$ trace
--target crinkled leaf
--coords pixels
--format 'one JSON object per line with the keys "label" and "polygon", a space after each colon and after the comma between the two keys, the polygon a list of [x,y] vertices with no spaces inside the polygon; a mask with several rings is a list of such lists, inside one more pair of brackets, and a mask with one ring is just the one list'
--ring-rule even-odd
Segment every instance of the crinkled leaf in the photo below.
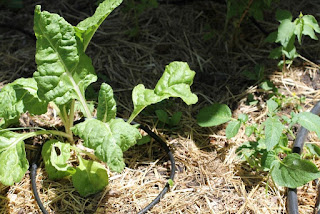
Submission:
{"label": "crinkled leaf", "polygon": [[32,78],[20,78],[2,88],[0,95],[0,117],[4,119],[5,125],[9,125],[13,123],[17,122],[21,114],[27,111],[32,114],[44,114],[47,110],[47,102],[40,100],[37,95],[37,86],[36,81]]}
{"label": "crinkled leaf", "polygon": [[104,166],[97,162],[91,160],[87,160],[83,159],[79,156],[78,155],[79,164],[80,165],[76,167],[76,172],[72,176],[72,181],[75,188],[76,188],[80,195],[84,197],[89,195],[94,194],[102,190],[107,186],[108,182],[108,175],[107,171]]}
{"label": "crinkled leaf", "polygon": [[127,150],[131,146],[135,144],[137,139],[141,138],[140,134],[136,128],[125,122],[121,119],[113,119],[108,123],[104,123],[98,120],[93,119],[89,119],[73,127],[72,130],[74,134],[80,136],[84,141],[84,146],[95,150],[95,155],[101,160],[107,163],[111,170],[118,172],[121,172],[125,166],[123,158],[123,151]]}
{"label": "crinkled leaf", "polygon": [[112,135],[116,140],[117,146],[118,144],[123,152],[127,150],[134,145],[135,145],[137,140],[141,138],[141,135],[138,129],[121,119],[113,119],[109,123],[112,134]]}
{"label": "crinkled leaf", "polygon": [[[35,58],[37,66],[37,70],[34,74],[34,77],[38,85],[38,96],[42,99],[48,101],[54,101],[57,105],[62,105],[66,103],[71,99],[78,99],[86,109],[84,94],[86,87],[97,79],[91,60],[84,52],[82,43],[75,37],[75,28],[58,15],[50,13],[45,11],[41,12],[41,6],[36,6],[34,18],[34,30],[37,38],[36,49],[36,54]],[[90,110],[86,110],[87,115]]]}
{"label": "crinkled leaf", "polygon": [[226,129],[226,135],[227,139],[229,139],[233,137],[238,133],[241,123],[241,122],[237,120],[238,121],[231,121],[228,125]]}
{"label": "crinkled leaf", "polygon": [[0,134],[0,183],[8,186],[12,185],[16,182],[20,182],[24,175],[27,171],[29,166],[28,160],[26,159],[25,146],[23,140],[23,134],[18,134],[13,132],[7,131],[1,131]]}
{"label": "crinkled leaf", "polygon": [[299,154],[293,153],[295,154],[290,154],[285,157],[282,161],[273,161],[271,173],[272,178],[277,185],[286,187],[291,188],[296,188],[302,186],[308,182],[320,177],[320,172],[316,166],[316,165],[311,162],[307,160],[301,159]]}
{"label": "crinkled leaf", "polygon": [[75,28],[77,32],[77,35],[83,43],[84,49],[84,51],[87,47],[91,39],[98,28],[108,15],[116,8],[122,3],[122,0],[106,0],[101,3],[100,3],[95,12],[92,16],[87,18],[79,23],[78,24]]}
{"label": "crinkled leaf", "polygon": [[99,93],[98,101],[97,114],[97,119],[102,121],[103,122],[107,122],[116,117],[116,103],[113,95],[113,91],[110,85],[103,83],[101,86]]}
{"label": "crinkled leaf", "polygon": [[297,115],[298,121],[297,122],[302,126],[310,131],[315,131],[320,139],[320,118],[319,116],[314,114],[310,112],[302,112]]}
{"label": "crinkled leaf", "polygon": [[265,137],[266,135],[265,142],[266,146],[268,151],[272,150],[274,146],[278,144],[284,128],[284,126],[280,121],[278,117],[269,117],[265,122]]}
{"label": "crinkled leaf", "polygon": [[49,140],[43,145],[42,150],[42,155],[45,165],[46,172],[48,173],[49,179],[56,180],[70,175],[74,173],[74,168],[70,166],[67,162],[70,157],[70,144],[62,143],[57,140]]}
{"label": "crinkled leaf", "polygon": [[197,122],[201,127],[205,127],[216,126],[227,122],[231,120],[232,116],[231,110],[230,109],[227,105],[223,104],[216,103],[205,107],[200,110],[197,116]]}
{"label": "crinkled leaf", "polygon": [[198,101],[198,97],[191,92],[190,86],[192,85],[195,72],[190,69],[187,63],[183,62],[172,62],[166,66],[165,70],[162,76],[156,85],[154,90],[147,89],[141,84],[137,85],[133,90],[132,94],[132,98],[134,106],[134,110],[132,116],[134,117],[140,112],[147,106],[161,101],[168,98],[173,97],[180,97],[185,103],[189,105],[194,104]]}
{"label": "crinkled leaf", "polygon": [[282,21],[278,28],[278,33],[277,37],[276,42],[280,42],[283,47],[287,47],[288,44],[290,40],[294,35],[295,25],[290,20],[286,19]]}

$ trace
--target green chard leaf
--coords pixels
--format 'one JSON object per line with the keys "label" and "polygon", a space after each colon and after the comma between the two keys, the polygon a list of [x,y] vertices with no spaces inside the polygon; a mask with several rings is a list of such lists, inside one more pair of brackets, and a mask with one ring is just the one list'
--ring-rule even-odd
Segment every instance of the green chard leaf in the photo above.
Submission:
{"label": "green chard leaf", "polygon": [[216,103],[205,107],[200,110],[197,116],[197,122],[201,127],[205,127],[216,126],[227,122],[231,120],[232,116],[231,110],[230,109],[227,105],[223,104]]}
{"label": "green chard leaf", "polygon": [[75,28],[77,36],[81,40],[83,44],[83,45],[85,51],[94,34],[99,27],[109,14],[122,3],[122,0],[106,0],[101,3],[100,3],[95,12],[93,16],[87,18],[79,23],[78,24]]}
{"label": "green chard leaf", "polygon": [[36,81],[32,78],[20,78],[2,88],[0,95],[0,117],[4,119],[5,123],[5,126],[12,124],[17,122],[21,114],[27,111],[32,114],[37,114],[37,115],[45,113],[47,110],[47,102],[40,100],[37,95],[37,86]]}
{"label": "green chard leaf", "polygon": [[316,132],[319,138],[320,138],[320,118],[319,116],[314,114],[310,112],[302,112],[296,115],[298,119],[297,122],[302,126],[307,129],[307,130]]}
{"label": "green chard leaf", "polygon": [[180,97],[185,103],[189,105],[194,104],[198,101],[198,97],[191,92],[190,86],[192,85],[195,72],[190,69],[187,63],[183,62],[172,62],[166,66],[165,70],[162,76],[156,85],[154,90],[146,89],[144,85],[140,84],[136,86],[133,90],[132,94],[132,98],[134,106],[133,112],[129,120],[130,122],[137,115],[147,106],[161,101],[168,98],[173,97]]}
{"label": "green chard leaf", "polygon": [[97,115],[97,119],[102,121],[103,122],[107,122],[116,117],[116,103],[113,96],[113,91],[110,85],[103,83],[101,86],[98,99]]}
{"label": "green chard leaf", "polygon": [[85,102],[85,96],[84,92],[88,85],[96,81],[97,77],[93,68],[91,60],[84,52],[82,43],[77,39],[75,29],[59,15],[50,13],[45,11],[41,12],[41,8],[38,4],[35,9],[34,22],[34,29],[37,40],[36,47],[36,54],[35,59],[37,66],[37,70],[33,75],[38,85],[38,95],[40,99],[48,101],[53,101],[58,105],[62,105],[73,99],[78,99],[85,109],[87,114],[91,114]]}
{"label": "green chard leaf", "polygon": [[268,152],[274,148],[274,146],[278,144],[284,128],[284,126],[280,121],[278,117],[269,117],[265,122],[265,137],[266,135],[265,142]]}
{"label": "green chard leaf", "polygon": [[48,173],[49,179],[56,180],[70,175],[74,173],[75,172],[74,168],[67,163],[71,155],[70,152],[70,144],[66,143],[59,142],[58,140],[49,140],[43,145],[42,150],[42,155],[45,165],[46,172]]}
{"label": "green chard leaf", "polygon": [[72,130],[74,134],[80,136],[84,141],[84,146],[95,150],[95,155],[101,160],[107,163],[112,171],[120,172],[124,169],[125,165],[123,158],[123,152],[127,150],[130,147],[136,144],[136,141],[141,138],[141,134],[136,128],[125,122],[121,119],[111,119],[108,123],[104,123],[98,120],[93,119],[89,119],[73,127]]}
{"label": "green chard leaf", "polygon": [[25,145],[22,139],[23,139],[23,134],[18,134],[13,132],[7,131],[1,131],[0,134],[0,182],[5,185],[9,186],[14,184],[16,182],[20,182],[24,175],[27,172],[29,165],[27,158],[26,160]]}
{"label": "green chard leaf", "polygon": [[78,155],[79,164],[80,165],[76,167],[76,172],[72,176],[72,181],[74,186],[83,198],[89,195],[94,194],[100,191],[106,187],[108,183],[108,175],[107,171],[104,166],[97,162],[91,160],[87,160],[83,159],[79,156]]}
{"label": "green chard leaf", "polygon": [[293,153],[295,154],[290,154],[285,157],[282,161],[273,161],[272,166],[271,174],[272,178],[277,185],[286,187],[291,188],[296,188],[302,186],[308,182],[320,177],[320,172],[316,166],[316,165],[311,162],[307,160],[301,159],[299,154]]}

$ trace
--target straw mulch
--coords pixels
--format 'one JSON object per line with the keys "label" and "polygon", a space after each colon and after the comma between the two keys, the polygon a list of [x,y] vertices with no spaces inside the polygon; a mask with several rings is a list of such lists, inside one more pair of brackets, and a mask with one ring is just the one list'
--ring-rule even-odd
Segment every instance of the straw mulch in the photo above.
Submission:
{"label": "straw mulch", "polygon": [[[200,97],[197,105],[187,106],[177,98],[161,104],[171,114],[178,111],[183,111],[182,119],[177,129],[160,126],[152,109],[140,116],[136,121],[147,125],[167,142],[174,154],[177,169],[173,187],[149,213],[286,213],[285,189],[277,187],[268,179],[265,173],[254,172],[246,163],[241,163],[236,153],[237,147],[247,140],[242,128],[237,136],[228,141],[225,136],[225,125],[211,128],[202,128],[197,125],[195,117],[200,108],[213,102],[227,103],[232,109],[235,117],[240,113],[247,113],[250,117],[249,123],[260,123],[264,121],[266,114],[265,94],[261,92],[256,82],[248,81],[241,73],[246,70],[253,70],[255,64],[261,63],[265,65],[265,74],[278,87],[280,92],[289,97],[296,96],[307,96],[302,108],[308,112],[319,99],[319,67],[297,60],[296,64],[282,72],[276,66],[276,61],[267,59],[271,46],[263,42],[265,37],[253,23],[244,18],[239,29],[236,19],[225,24],[225,15],[226,7],[224,1],[170,1],[167,5],[164,0],[158,8],[146,10],[137,18],[139,26],[139,34],[131,38],[128,33],[135,25],[132,11],[127,13],[123,5],[113,12],[98,30],[86,52],[92,57],[94,66],[99,77],[99,81],[91,87],[88,96],[94,98],[101,82],[108,82],[114,89],[120,117],[127,118],[132,110],[131,91],[135,85],[142,83],[152,89],[168,63],[175,60],[186,61],[197,74],[192,90]],[[38,191],[46,209],[53,213],[136,213],[153,200],[164,186],[169,176],[170,164],[163,149],[155,141],[145,145],[133,147],[124,154],[127,166],[121,174],[110,172],[110,182],[106,189],[100,193],[86,198],[80,197],[73,187],[70,180],[53,181],[49,180],[42,163],[37,172]],[[42,9],[58,13],[74,25],[92,13],[95,6],[88,1],[36,1],[26,1],[23,9],[16,11],[1,7],[0,22],[6,24],[0,27],[0,81],[2,86],[19,77],[30,77],[36,68],[34,61],[35,43],[32,33],[33,9],[36,4],[43,4]],[[0,186],[0,213],[40,213],[31,190],[30,177],[28,172],[22,181],[11,187]],[[304,213],[313,213],[316,196],[316,184],[312,181],[299,189],[299,212]],[[301,1],[297,4],[282,1],[280,7],[293,11],[295,16],[301,11],[315,15],[320,20],[316,12],[320,8],[316,1]],[[20,123],[26,126],[60,124],[50,111],[45,115],[36,118],[26,114],[21,117]],[[319,48],[318,43],[311,41],[309,46],[305,46],[300,51],[304,56],[315,61]],[[275,12],[267,12],[265,21],[259,22],[269,33],[277,28],[277,22],[272,18]],[[37,138],[27,141],[26,149],[30,160],[36,154],[37,144],[43,143],[45,139]],[[261,102],[255,106],[246,105],[246,98],[249,93],[254,94],[255,98]],[[290,112],[298,101],[294,98],[286,107],[286,112]],[[312,133],[308,140],[314,142],[320,141]]]}

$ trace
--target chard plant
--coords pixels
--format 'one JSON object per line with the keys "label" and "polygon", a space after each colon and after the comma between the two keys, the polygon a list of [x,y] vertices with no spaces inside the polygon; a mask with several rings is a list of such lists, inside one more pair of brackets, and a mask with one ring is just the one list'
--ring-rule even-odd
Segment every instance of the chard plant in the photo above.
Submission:
{"label": "chard plant", "polygon": [[317,21],[314,16],[310,15],[304,15],[301,13],[293,22],[292,19],[293,19],[292,15],[289,11],[285,10],[277,10],[276,15],[276,19],[281,23],[276,31],[271,33],[266,39],[267,42],[274,43],[279,43],[280,47],[273,49],[270,54],[269,57],[273,59],[282,59],[278,65],[279,67],[292,64],[293,60],[298,57],[311,63],[314,64],[299,54],[296,49],[295,43],[296,37],[300,46],[302,43],[303,36],[308,36],[314,40],[318,40],[316,33],[320,33],[320,28]]}
{"label": "chard plant", "polygon": [[310,112],[304,112],[296,113],[292,111],[289,117],[281,113],[281,98],[275,97],[270,98],[267,102],[267,118],[262,124],[248,124],[249,115],[245,114],[239,114],[237,119],[232,118],[232,114],[230,109],[227,105],[216,103],[201,109],[197,117],[198,124],[203,127],[217,126],[228,122],[226,129],[226,137],[229,139],[236,136],[241,126],[245,126],[245,134],[250,140],[242,144],[237,150],[238,154],[242,160],[247,162],[250,166],[258,171],[266,171],[277,185],[292,188],[296,188],[305,184],[310,181],[320,177],[320,172],[314,163],[307,159],[315,156],[320,157],[320,148],[315,144],[309,143],[305,145],[305,152],[301,155],[292,152],[291,148],[289,148],[288,137],[295,138],[293,130],[294,126],[298,124],[311,131],[315,132],[320,139],[320,117]]}
{"label": "chard plant", "polygon": [[[26,155],[24,140],[40,135],[46,135],[50,137],[44,144],[41,152],[49,178],[55,180],[70,176],[74,186],[81,196],[87,196],[102,190],[108,183],[108,175],[105,164],[114,172],[121,172],[125,167],[123,152],[135,145],[142,136],[136,126],[130,124],[139,113],[147,106],[171,97],[179,97],[188,105],[196,103],[198,99],[190,90],[195,74],[189,67],[187,63],[181,62],[173,62],[167,65],[163,74],[154,89],[146,89],[144,85],[140,84],[135,87],[132,92],[132,97],[134,108],[130,117],[127,122],[120,118],[116,118],[117,110],[112,88],[106,83],[102,84],[99,92],[96,119],[93,118],[92,110],[89,106],[85,96],[86,88],[98,79],[91,60],[85,53],[91,39],[101,23],[115,8],[121,4],[122,0],[104,0],[97,8],[94,15],[82,21],[78,25],[73,26],[60,16],[46,11],[41,11],[40,5],[36,6],[34,16],[34,31],[37,39],[35,60],[38,68],[34,73],[32,78],[20,78],[2,88],[0,95],[0,116],[1,120],[0,139],[0,182],[5,185],[11,185],[20,181],[29,168],[29,164]],[[65,131],[49,130],[38,128],[32,128],[37,131],[23,132],[14,132],[9,126],[17,124],[20,116],[23,112],[28,112],[32,115],[40,115],[46,113],[48,104],[54,107],[63,122]],[[86,118],[86,121],[74,125],[74,118],[75,108],[79,108]],[[81,138],[83,146],[76,143],[74,136]],[[79,164],[72,164],[70,160],[75,161]]]}

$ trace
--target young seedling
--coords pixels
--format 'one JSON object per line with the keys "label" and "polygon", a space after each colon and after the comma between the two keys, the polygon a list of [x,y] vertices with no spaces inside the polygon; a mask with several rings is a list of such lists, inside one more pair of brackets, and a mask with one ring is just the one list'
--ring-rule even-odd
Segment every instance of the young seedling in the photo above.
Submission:
{"label": "young seedling", "polygon": [[[266,171],[270,173],[272,179],[277,185],[291,188],[295,188],[303,185],[310,181],[320,177],[320,172],[314,163],[304,158],[298,154],[292,152],[288,145],[288,134],[294,139],[293,126],[298,124],[304,127],[310,131],[315,131],[320,139],[320,117],[309,112],[303,112],[299,113],[291,112],[290,117],[280,114],[279,110],[280,106],[276,97],[273,97],[267,101],[267,110],[268,108],[267,119],[261,124],[255,124],[251,125],[247,124],[248,119],[248,115],[244,114],[240,114],[237,119],[232,118],[231,111],[225,104],[215,104],[201,109],[197,117],[198,124],[203,127],[217,126],[224,123],[229,122],[226,129],[226,135],[228,139],[236,136],[242,124],[245,126],[245,134],[253,140],[243,144],[236,150],[242,159],[248,162],[250,166],[259,171]],[[314,144],[305,144],[309,152],[304,156],[306,157],[320,154],[320,148]]]}
{"label": "young seedling", "polygon": [[[92,110],[85,98],[85,92],[88,86],[98,79],[91,60],[85,53],[91,39],[101,23],[113,10],[121,4],[122,0],[106,0],[97,7],[94,15],[82,21],[74,27],[59,15],[42,11],[40,6],[36,6],[34,17],[34,29],[37,40],[35,58],[38,70],[33,74],[33,78],[20,78],[5,86],[0,93],[0,116],[1,120],[0,139],[0,182],[5,185],[11,185],[20,181],[29,168],[29,164],[26,156],[24,140],[40,135],[49,135],[51,139],[44,143],[42,150],[42,155],[49,178],[55,180],[70,176],[74,186],[81,196],[87,196],[102,190],[108,183],[108,173],[102,162],[106,163],[110,170],[120,173],[125,167],[123,152],[134,146],[142,136],[136,126],[130,124],[139,113],[147,106],[172,97],[179,97],[189,105],[197,102],[197,96],[191,92],[190,88],[195,74],[185,62],[173,62],[167,65],[163,74],[154,89],[146,89],[144,85],[140,84],[133,89],[132,96],[134,107],[133,111],[127,122],[122,119],[116,118],[116,104],[111,87],[107,83],[102,84],[99,93],[96,119],[93,118]],[[65,131],[39,129],[25,133],[13,132],[7,127],[18,122],[20,115],[26,111],[33,115],[39,115],[45,113],[49,104],[54,107],[63,122]],[[86,120],[74,126],[74,112],[78,105]],[[75,143],[74,135],[81,137],[83,146],[79,146]],[[78,165],[70,163],[71,154],[75,154]]]}
{"label": "young seedling", "polygon": [[290,12],[285,10],[277,10],[276,14],[276,18],[280,23],[278,30],[270,34],[266,39],[266,41],[272,43],[277,42],[275,43],[280,43],[281,46],[272,50],[269,57],[273,59],[277,59],[282,58],[278,65],[280,67],[287,65],[291,65],[294,59],[298,57],[309,62],[314,65],[316,65],[299,54],[296,49],[295,42],[296,37],[300,46],[301,45],[303,36],[309,36],[311,39],[318,40],[316,33],[320,33],[320,28],[316,19],[311,15],[304,15],[300,13],[299,17],[292,21],[292,16]]}

